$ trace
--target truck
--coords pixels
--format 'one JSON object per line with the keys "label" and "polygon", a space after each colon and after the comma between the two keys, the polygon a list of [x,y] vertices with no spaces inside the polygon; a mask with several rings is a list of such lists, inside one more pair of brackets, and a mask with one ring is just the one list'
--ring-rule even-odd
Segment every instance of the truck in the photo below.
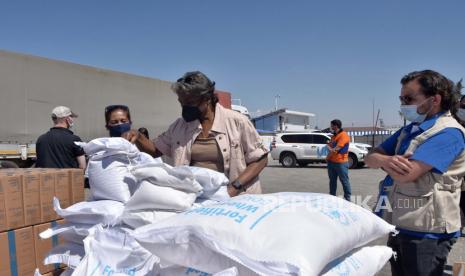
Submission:
{"label": "truck", "polygon": [[163,80],[130,74],[29,55],[0,50],[0,116],[2,120],[0,127],[0,167],[28,167],[34,164],[35,156],[35,142],[40,135],[46,132],[52,127],[51,112],[54,107],[61,105],[68,106],[79,115],[72,130],[77,135],[84,141],[89,141],[95,138],[109,136],[105,127],[104,110],[106,106],[113,104],[126,104],[130,109],[134,128],[145,127],[149,130],[151,137],[161,134],[181,113],[181,108],[174,93],[170,89],[171,83]]}

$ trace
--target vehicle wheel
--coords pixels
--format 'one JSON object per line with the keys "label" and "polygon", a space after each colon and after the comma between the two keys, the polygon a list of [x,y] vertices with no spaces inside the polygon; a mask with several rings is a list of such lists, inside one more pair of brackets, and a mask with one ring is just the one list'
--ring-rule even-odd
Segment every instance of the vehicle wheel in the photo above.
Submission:
{"label": "vehicle wheel", "polygon": [[357,168],[362,168],[366,165],[365,164],[364,162],[358,162]]}
{"label": "vehicle wheel", "polygon": [[296,165],[296,158],[294,154],[292,153],[284,153],[281,159],[281,163],[283,167],[295,167]]}
{"label": "vehicle wheel", "polygon": [[351,153],[349,153],[348,160],[349,164],[349,168],[352,169],[353,169],[358,167],[358,163],[359,163],[357,158],[355,154]]}
{"label": "vehicle wheel", "polygon": [[309,163],[310,162],[304,161],[297,161],[298,165],[301,167],[306,167]]}
{"label": "vehicle wheel", "polygon": [[5,168],[5,169],[8,168],[19,168],[19,167],[15,162],[9,161],[0,161],[0,169]]}

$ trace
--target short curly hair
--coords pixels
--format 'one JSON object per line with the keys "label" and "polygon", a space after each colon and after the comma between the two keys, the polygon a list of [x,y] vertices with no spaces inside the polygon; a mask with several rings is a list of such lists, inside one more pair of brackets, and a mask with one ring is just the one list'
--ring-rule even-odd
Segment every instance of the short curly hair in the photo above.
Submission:
{"label": "short curly hair", "polygon": [[211,99],[214,105],[218,102],[218,98],[215,93],[215,82],[210,80],[206,75],[199,71],[194,71],[192,72],[188,72],[186,73],[174,83],[172,84],[171,88],[176,94],[190,97],[194,98],[207,99]]}
{"label": "short curly hair", "polygon": [[341,120],[337,119],[335,119],[331,121],[330,124],[331,125],[333,125],[339,128],[340,129],[342,128],[342,124]]}
{"label": "short curly hair", "polygon": [[416,80],[420,84],[422,92],[425,96],[441,95],[441,109],[444,111],[451,110],[457,100],[455,93],[455,86],[454,82],[450,80],[441,74],[435,71],[431,70],[425,70],[421,71],[415,71],[408,74],[404,76],[401,80],[401,84],[404,85],[412,81]]}

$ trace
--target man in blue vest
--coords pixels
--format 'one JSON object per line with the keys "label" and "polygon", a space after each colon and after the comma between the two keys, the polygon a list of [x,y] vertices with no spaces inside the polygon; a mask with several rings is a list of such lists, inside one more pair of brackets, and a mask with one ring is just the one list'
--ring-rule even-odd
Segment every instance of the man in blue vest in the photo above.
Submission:
{"label": "man in blue vest", "polygon": [[409,276],[418,275],[442,275],[450,251],[460,234],[460,210],[459,205],[462,182],[465,172],[464,136],[465,130],[451,115],[450,110],[455,101],[454,94],[454,83],[435,71],[426,70],[409,73],[401,79],[400,107],[402,115],[411,123],[398,131],[370,153],[365,160],[368,167],[381,168],[388,174],[382,183],[380,193],[384,198],[388,198],[392,210],[381,213],[382,217],[397,227],[399,234],[389,238],[388,244],[397,254],[397,260],[391,259],[392,274]]}

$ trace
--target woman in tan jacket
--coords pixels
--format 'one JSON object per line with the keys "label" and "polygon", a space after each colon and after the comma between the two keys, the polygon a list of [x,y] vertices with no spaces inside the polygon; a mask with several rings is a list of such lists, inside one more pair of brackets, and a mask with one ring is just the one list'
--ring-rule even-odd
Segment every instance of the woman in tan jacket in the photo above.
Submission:
{"label": "woman in tan jacket", "polygon": [[134,129],[126,133],[122,136],[136,144],[139,149],[156,157],[164,155],[171,157],[175,166],[186,165],[208,168],[224,173],[229,179],[228,192],[232,197],[242,193],[261,193],[261,188],[258,178],[259,173],[266,167],[268,150],[262,143],[261,139],[249,119],[241,114],[223,107],[218,102],[218,98],[214,93],[216,84],[201,72],[196,71],[187,73],[172,85],[172,90],[178,95],[178,100],[182,107],[182,118],[177,119],[167,130],[153,141],[146,138]]}

